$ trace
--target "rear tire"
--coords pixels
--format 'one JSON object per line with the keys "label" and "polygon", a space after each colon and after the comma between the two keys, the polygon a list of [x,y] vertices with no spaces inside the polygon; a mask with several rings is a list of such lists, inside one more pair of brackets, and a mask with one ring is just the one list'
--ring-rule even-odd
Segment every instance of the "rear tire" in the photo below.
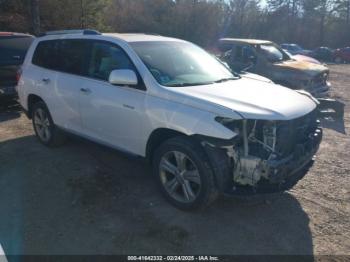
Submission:
{"label": "rear tire", "polygon": [[40,142],[45,145],[51,147],[56,147],[61,145],[65,142],[66,138],[64,132],[59,129],[54,123],[51,116],[49,111],[46,105],[43,101],[38,101],[40,102],[35,103],[32,109],[32,121],[34,130],[37,137]]}
{"label": "rear tire", "polygon": [[177,208],[188,211],[203,208],[211,204],[218,197],[218,192],[214,180],[214,173],[207,156],[201,146],[191,139],[184,137],[177,137],[165,141],[156,151],[153,160],[153,171],[161,191],[167,200]]}

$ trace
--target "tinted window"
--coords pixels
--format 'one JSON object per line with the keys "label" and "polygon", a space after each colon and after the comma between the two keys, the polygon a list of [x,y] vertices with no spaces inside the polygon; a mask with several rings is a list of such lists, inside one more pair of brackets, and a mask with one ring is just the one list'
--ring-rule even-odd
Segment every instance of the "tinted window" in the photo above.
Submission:
{"label": "tinted window", "polygon": [[46,68],[50,69],[69,73],[73,74],[84,75],[84,64],[86,56],[86,52],[88,45],[88,41],[72,39],[73,40],[57,40],[43,41],[39,43],[35,51],[33,58],[33,64]]}
{"label": "tinted window", "polygon": [[17,65],[22,64],[25,57],[27,51],[31,44],[33,40],[33,37],[26,36],[24,37],[9,37],[5,36],[7,37],[0,37],[0,65]]}
{"label": "tinted window", "polygon": [[126,54],[122,49],[115,45],[100,41],[92,42],[91,55],[90,60],[88,64],[88,76],[99,79],[107,81],[111,72],[111,71],[119,69],[130,69],[136,71],[132,63]]}
{"label": "tinted window", "polygon": [[83,70],[84,64],[86,57],[87,46],[89,43],[88,41],[80,40],[61,40],[59,45],[58,62],[58,70],[69,73],[74,74],[82,75],[84,74]]}
{"label": "tinted window", "polygon": [[53,41],[43,41],[38,44],[34,53],[32,61],[33,64],[46,68],[55,70],[58,68],[57,64],[59,56],[59,41],[51,40]]}

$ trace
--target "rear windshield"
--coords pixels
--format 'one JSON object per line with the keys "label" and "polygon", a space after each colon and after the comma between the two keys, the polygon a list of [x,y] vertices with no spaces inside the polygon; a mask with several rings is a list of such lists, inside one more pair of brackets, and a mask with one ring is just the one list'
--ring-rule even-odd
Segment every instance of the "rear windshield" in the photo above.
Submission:
{"label": "rear windshield", "polygon": [[10,36],[12,37],[0,37],[0,65],[18,65],[22,64],[25,57],[26,53],[32,42],[34,38],[30,36],[25,36],[21,37],[15,36],[17,37]]}

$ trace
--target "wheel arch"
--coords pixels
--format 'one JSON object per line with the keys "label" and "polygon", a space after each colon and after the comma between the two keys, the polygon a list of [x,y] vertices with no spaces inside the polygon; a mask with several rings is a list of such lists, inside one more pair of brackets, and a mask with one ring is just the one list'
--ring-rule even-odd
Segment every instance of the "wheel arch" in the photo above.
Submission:
{"label": "wheel arch", "polygon": [[27,114],[28,118],[30,118],[31,120],[32,115],[32,111],[33,107],[36,103],[41,101],[45,103],[43,99],[39,96],[34,94],[30,94],[29,96],[28,94],[27,103]]}
{"label": "wheel arch", "polygon": [[187,135],[178,131],[172,129],[164,128],[160,128],[153,131],[150,136],[147,143],[146,148],[146,159],[148,163],[152,163],[154,154],[157,148],[164,142],[169,139],[176,137],[185,137],[191,139],[197,143],[203,149],[204,153],[208,158],[214,173],[214,181],[219,191],[224,192],[231,186],[231,173],[230,171],[232,167],[226,151],[225,146],[232,144],[234,139],[222,139],[216,138],[200,135]]}
{"label": "wheel arch", "polygon": [[155,150],[164,142],[169,139],[180,136],[189,137],[189,136],[181,132],[172,129],[166,128],[159,128],[155,130],[154,130],[149,137],[146,146],[146,151],[145,153],[147,162],[152,163]]}

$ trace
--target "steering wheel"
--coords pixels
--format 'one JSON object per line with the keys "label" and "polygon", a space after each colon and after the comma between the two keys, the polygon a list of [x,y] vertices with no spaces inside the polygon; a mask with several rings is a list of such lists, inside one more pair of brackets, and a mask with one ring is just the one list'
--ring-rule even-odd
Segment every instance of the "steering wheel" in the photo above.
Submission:
{"label": "steering wheel", "polygon": [[160,71],[156,69],[152,68],[151,70],[150,68],[150,71],[154,77],[155,77],[158,82],[162,81],[161,80],[162,75]]}

